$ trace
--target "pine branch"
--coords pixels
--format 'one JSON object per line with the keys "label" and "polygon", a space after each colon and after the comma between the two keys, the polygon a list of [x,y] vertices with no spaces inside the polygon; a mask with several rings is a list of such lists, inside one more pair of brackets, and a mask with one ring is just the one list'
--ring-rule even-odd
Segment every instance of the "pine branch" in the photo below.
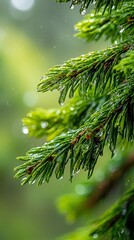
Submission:
{"label": "pine branch", "polygon": [[119,71],[123,71],[127,77],[128,73],[130,75],[131,73],[133,77],[134,71],[134,50],[129,50],[126,54],[126,58],[123,58],[115,67],[116,70]]}
{"label": "pine branch", "polygon": [[124,239],[125,240],[130,240],[134,239],[133,223],[134,215],[134,185],[119,201],[100,218],[98,219],[94,225],[92,230],[90,232],[90,236],[96,236],[97,239],[100,240],[106,239],[113,240],[114,238],[120,240]]}
{"label": "pine branch", "polygon": [[129,39],[129,44],[125,42],[107,49],[103,51],[96,53],[90,53],[70,60],[61,65],[56,66],[48,71],[45,76],[43,76],[38,86],[38,92],[45,92],[49,90],[53,90],[57,89],[60,93],[59,102],[62,105],[65,100],[67,94],[69,91],[69,98],[73,97],[75,91],[78,89],[79,95],[84,98],[88,97],[91,88],[94,88],[95,94],[101,95],[104,91],[108,92],[110,88],[112,88],[116,86],[125,80],[125,76],[122,72],[118,72],[113,69],[115,65],[119,63],[122,58],[125,58],[125,54],[128,50],[133,48],[133,41]]}
{"label": "pine branch", "polygon": [[105,11],[104,15],[103,13],[103,9],[99,11],[101,12],[96,13],[93,11],[89,14],[84,17],[84,20],[81,21],[75,25],[75,28],[78,32],[75,36],[86,39],[87,41],[98,40],[104,35],[106,39],[110,38],[112,42],[119,40],[125,39],[126,37],[134,34],[134,8],[133,1],[129,1],[127,6],[125,2],[124,5],[120,8],[115,10],[114,9],[110,15],[108,11]]}
{"label": "pine branch", "polygon": [[134,186],[132,186],[130,190],[112,207],[103,214],[95,223],[85,227],[76,230],[76,231],[59,238],[61,240],[80,240],[82,239],[87,240],[91,240],[95,239],[100,240],[115,240],[113,239],[120,240],[130,240],[134,239],[133,223],[134,215]]}
{"label": "pine branch", "polygon": [[[82,188],[83,193],[79,195],[79,193],[74,195],[74,194],[63,195],[59,200],[58,202],[58,206],[61,212],[65,214],[67,219],[70,221],[74,221],[78,218],[84,215],[88,215],[89,217],[89,212],[103,199],[108,195],[110,191],[112,191],[115,186],[118,182],[124,175],[126,173],[133,167],[134,167],[134,154],[130,154],[132,155],[126,156],[118,155],[111,160],[106,168],[102,169],[103,176],[103,180],[98,181],[97,178],[97,172],[92,178],[88,184],[80,184],[80,188]],[[115,170],[111,172],[111,168]]]}
{"label": "pine branch", "polygon": [[66,164],[70,161],[70,179],[72,179],[74,173],[78,172],[81,168],[88,171],[88,178],[91,176],[98,157],[103,154],[103,148],[108,141],[113,155],[116,146],[117,140],[117,136],[123,139],[127,139],[129,141],[133,141],[134,133],[134,123],[133,119],[134,113],[134,100],[133,102],[134,94],[134,85],[131,81],[127,84],[125,83],[112,92],[112,96],[111,99],[103,104],[99,111],[95,112],[85,123],[80,129],[74,130],[68,132],[57,137],[53,140],[41,147],[31,149],[25,157],[19,157],[20,160],[27,161],[25,163],[15,169],[17,172],[15,177],[26,177],[22,180],[22,184],[33,182],[39,178],[38,184],[42,184],[45,179],[48,182],[54,170],[57,178],[63,177],[64,172]]}
{"label": "pine branch", "polygon": [[115,10],[118,6],[122,6],[120,5],[124,3],[122,2],[127,2],[123,0],[108,0],[110,1],[104,0],[95,0],[97,1],[91,0],[83,0],[85,1],[81,0],[55,0],[59,3],[66,2],[64,3],[69,2],[71,2],[71,9],[73,9],[75,5],[80,5],[80,12],[83,14],[85,14],[86,10],[89,6],[91,3],[95,4],[95,8],[97,11],[100,10],[101,7],[104,7],[104,9],[108,9],[111,12],[114,6],[115,8]]}
{"label": "pine branch", "polygon": [[[104,102],[111,97],[110,96],[109,94],[108,96],[96,97],[97,98],[91,97],[87,99],[82,99],[78,96],[72,99],[68,105],[59,109],[47,110],[41,109],[37,109],[28,113],[26,118],[23,119],[23,126],[28,129],[27,130],[29,136],[33,136],[38,137],[46,136],[50,139],[52,139],[56,136],[64,132],[70,131],[68,130],[71,129],[76,129],[83,125],[86,120],[98,109],[99,109]],[[92,94],[91,92],[90,95]]]}

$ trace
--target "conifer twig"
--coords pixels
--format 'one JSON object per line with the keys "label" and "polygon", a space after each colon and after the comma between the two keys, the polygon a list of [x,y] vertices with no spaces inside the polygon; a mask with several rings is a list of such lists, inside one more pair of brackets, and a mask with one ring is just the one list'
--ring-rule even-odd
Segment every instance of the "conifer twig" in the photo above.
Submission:
{"label": "conifer twig", "polygon": [[101,7],[104,7],[104,9],[108,9],[111,13],[112,9],[112,7],[118,8],[117,7],[119,6],[124,2],[126,1],[122,0],[108,0],[110,1],[104,0],[95,0],[97,1],[91,0],[83,0],[85,1],[81,0],[55,0],[60,3],[65,2],[71,2],[71,6],[70,4],[71,9],[73,9],[75,5],[81,5],[80,10],[81,13],[84,14],[85,14],[85,10],[88,8],[91,3],[95,4],[95,8],[97,11],[100,10]]}
{"label": "conifer twig", "polygon": [[49,140],[54,138],[56,136],[64,132],[66,132],[70,129],[77,129],[84,124],[85,121],[98,109],[99,109],[106,100],[106,99],[110,99],[111,95],[106,95],[108,96],[97,97],[99,98],[90,97],[87,99],[82,99],[78,96],[74,98],[73,99],[67,106],[62,107],[59,109],[53,109],[49,110],[45,109],[36,109],[33,111],[29,112],[25,118],[23,118],[22,123],[23,121],[23,126],[27,128],[29,136],[39,137],[46,136],[47,136]]}
{"label": "conifer twig", "polygon": [[88,98],[91,88],[94,88],[95,94],[101,95],[106,89],[106,92],[109,91],[109,88],[117,87],[121,82],[123,82],[125,77],[122,72],[116,72],[114,68],[119,62],[124,54],[130,49],[134,48],[133,44],[131,44],[132,39],[128,41],[104,50],[97,53],[93,52],[70,60],[66,62],[62,65],[58,65],[51,69],[43,76],[38,85],[38,92],[45,92],[49,90],[54,90],[56,89],[60,91],[59,104],[63,104],[69,91],[69,97],[72,98],[77,88],[81,97]]}
{"label": "conifer twig", "polygon": [[[27,182],[33,182],[39,177],[38,184],[42,184],[45,179],[48,182],[54,170],[57,178],[61,178],[64,173],[65,167],[68,161],[70,162],[70,179],[72,179],[74,173],[78,172],[81,168],[88,171],[88,177],[91,176],[98,157],[103,154],[103,149],[105,145],[105,142],[109,142],[112,153],[113,155],[115,150],[118,134],[124,139],[132,140],[134,135],[133,118],[130,117],[134,108],[132,99],[134,95],[134,86],[132,81],[128,84],[126,83],[120,86],[114,91],[111,99],[103,104],[99,111],[93,114],[85,123],[80,129],[74,130],[68,132],[60,135],[53,140],[47,143],[43,147],[34,148],[29,151],[25,157],[19,157],[20,160],[27,161],[22,165],[17,167],[15,170],[17,170],[16,177],[21,177],[25,176],[22,182],[24,184]],[[120,128],[120,124],[121,120],[123,122],[123,126],[124,127]]]}
{"label": "conifer twig", "polygon": [[123,39],[128,35],[129,36],[134,34],[134,8],[133,1],[129,1],[127,5],[124,3],[121,8],[117,9],[114,9],[110,15],[108,11],[107,11],[102,15],[103,11],[103,7],[97,14],[94,10],[91,13],[86,15],[83,20],[82,20],[75,25],[75,30],[79,31],[75,35],[75,36],[86,39],[87,41],[91,41],[98,40],[104,35],[106,39],[110,39],[112,42],[116,41]]}
{"label": "conifer twig", "polygon": [[112,240],[118,236],[120,237],[117,239],[124,239],[129,240],[134,238],[133,224],[134,214],[134,186],[132,186],[130,190],[112,207],[107,211],[96,221],[91,229],[90,234],[93,237],[95,235],[97,236],[99,240],[107,239]]}

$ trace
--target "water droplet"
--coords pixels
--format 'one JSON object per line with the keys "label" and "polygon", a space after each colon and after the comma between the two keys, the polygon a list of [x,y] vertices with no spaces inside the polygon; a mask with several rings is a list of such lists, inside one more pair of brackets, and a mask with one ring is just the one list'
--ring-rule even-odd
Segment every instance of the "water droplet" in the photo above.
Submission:
{"label": "water droplet", "polygon": [[90,23],[94,22],[94,19],[89,19],[89,22],[92,22]]}
{"label": "water droplet", "polygon": [[103,136],[103,130],[101,130],[100,129],[99,134],[100,137]]}
{"label": "water droplet", "polygon": [[121,234],[124,233],[124,228],[121,229]]}
{"label": "water droplet", "polygon": [[72,4],[70,7],[70,9],[74,10],[72,9],[74,9],[74,5]]}
{"label": "water droplet", "polygon": [[70,110],[73,111],[75,109],[72,107],[70,107]]}
{"label": "water droplet", "polygon": [[41,126],[42,128],[46,128],[48,126],[48,122],[43,121],[42,123],[41,121]]}
{"label": "water droplet", "polygon": [[84,9],[83,11],[82,9],[81,15],[85,15],[86,13],[86,9]]}
{"label": "water droplet", "polygon": [[58,179],[61,180],[63,179],[63,176],[62,176]]}
{"label": "water droplet", "polygon": [[125,29],[123,27],[120,31],[121,34]]}
{"label": "water droplet", "polygon": [[64,104],[64,102],[60,102],[60,105],[63,106]]}
{"label": "water droplet", "polygon": [[56,113],[58,115],[62,112],[59,110],[57,110]]}
{"label": "water droplet", "polygon": [[96,239],[97,239],[99,235],[96,233],[94,235],[93,233],[93,238]]}
{"label": "water droplet", "polygon": [[25,126],[23,126],[22,129],[22,131],[25,135],[29,133],[29,131],[27,127]]}
{"label": "water droplet", "polygon": [[123,217],[125,215],[127,211],[126,212],[126,208],[123,208],[122,213]]}

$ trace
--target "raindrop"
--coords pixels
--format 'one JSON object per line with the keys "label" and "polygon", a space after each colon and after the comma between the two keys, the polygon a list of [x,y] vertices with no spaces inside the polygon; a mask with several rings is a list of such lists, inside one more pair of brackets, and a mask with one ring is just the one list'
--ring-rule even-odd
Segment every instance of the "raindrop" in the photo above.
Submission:
{"label": "raindrop", "polygon": [[60,92],[59,103],[62,107],[63,106],[67,93],[68,89],[65,85],[65,87],[61,87],[63,88],[59,89]]}
{"label": "raindrop", "polygon": [[57,110],[56,113],[58,115],[62,112],[59,110]]}
{"label": "raindrop", "polygon": [[71,9],[73,10],[74,9],[74,5],[72,4],[70,8]]}
{"label": "raindrop", "polygon": [[72,107],[70,107],[70,110],[73,111],[75,109]]}
{"label": "raindrop", "polygon": [[92,22],[90,23],[94,22],[94,19],[89,19],[89,22]]}
{"label": "raindrop", "polygon": [[122,213],[123,217],[126,213],[126,208],[123,208]]}
{"label": "raindrop", "polygon": [[120,31],[121,34],[125,29],[123,27]]}
{"label": "raindrop", "polygon": [[84,9],[81,13],[81,15],[85,15],[86,13],[86,9]]}
{"label": "raindrop", "polygon": [[23,126],[22,131],[25,135],[29,133],[29,131],[27,127],[25,126]]}
{"label": "raindrop", "polygon": [[63,176],[62,176],[58,179],[61,180],[63,179]]}
{"label": "raindrop", "polygon": [[64,102],[59,102],[62,107],[64,104]]}
{"label": "raindrop", "polygon": [[99,134],[100,137],[103,136],[103,130],[100,130],[98,134]]}
{"label": "raindrop", "polygon": [[48,126],[48,122],[43,121],[42,123],[41,121],[41,126],[42,128],[46,128]]}
{"label": "raindrop", "polygon": [[62,95],[60,95],[59,99],[59,103],[62,107],[63,106],[65,98],[64,99]]}
{"label": "raindrop", "polygon": [[93,233],[93,238],[96,239],[97,239],[99,235],[96,233],[94,235]]}
{"label": "raindrop", "polygon": [[121,229],[121,234],[125,233],[124,232],[124,228]]}

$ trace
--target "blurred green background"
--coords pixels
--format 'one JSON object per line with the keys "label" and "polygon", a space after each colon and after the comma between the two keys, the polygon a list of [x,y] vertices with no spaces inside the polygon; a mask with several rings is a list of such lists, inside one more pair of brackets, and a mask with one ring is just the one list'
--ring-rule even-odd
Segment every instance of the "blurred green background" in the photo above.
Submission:
{"label": "blurred green background", "polygon": [[73,37],[74,32],[73,25],[82,18],[77,7],[71,11],[68,4],[58,4],[53,0],[1,0],[0,3],[0,186],[0,240],[54,240],[60,235],[72,230],[77,225],[67,225],[63,217],[58,212],[56,208],[56,199],[62,194],[67,193],[74,189],[75,184],[84,178],[86,181],[86,175],[82,173],[75,177],[72,184],[69,181],[69,176],[66,176],[62,181],[58,181],[53,177],[49,184],[44,183],[40,188],[35,185],[22,187],[19,180],[14,180],[14,167],[19,164],[16,159],[17,156],[22,155],[33,146],[43,145],[44,139],[30,139],[27,135],[23,134],[23,130],[21,120],[26,114],[30,110],[36,107],[53,108],[58,106],[58,93],[48,93],[42,94],[36,92],[36,87],[42,75],[53,65],[62,63],[68,59],[90,51],[102,49],[104,42],[86,44],[83,40],[77,39]]}

